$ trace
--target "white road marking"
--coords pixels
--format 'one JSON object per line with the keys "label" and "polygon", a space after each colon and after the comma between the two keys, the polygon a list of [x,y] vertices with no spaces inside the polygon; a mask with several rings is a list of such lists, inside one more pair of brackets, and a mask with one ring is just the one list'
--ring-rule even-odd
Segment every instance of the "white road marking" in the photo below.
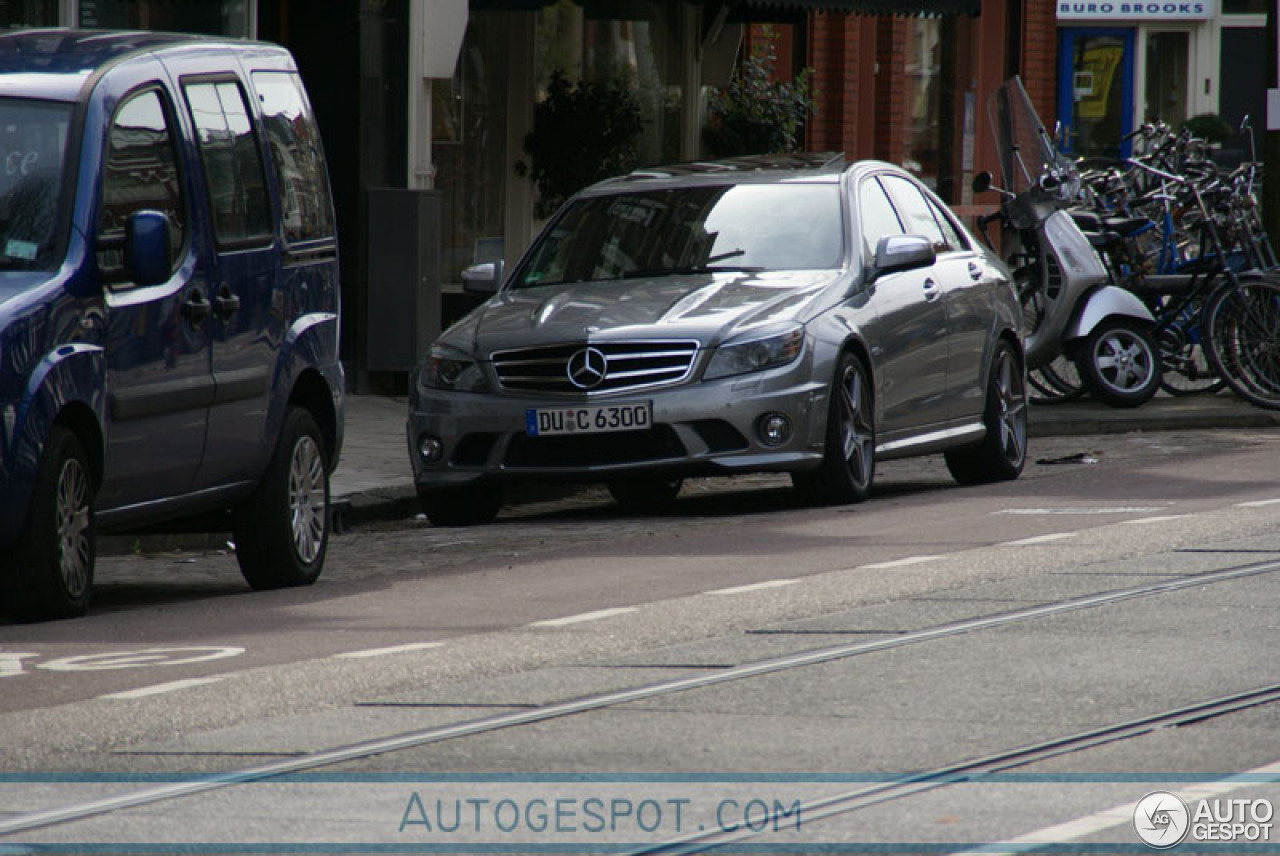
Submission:
{"label": "white road marking", "polygon": [[32,658],[40,656],[38,653],[0,652],[0,678],[21,675],[25,673],[22,663],[22,659]]}
{"label": "white road marking", "polygon": [[620,607],[600,610],[566,617],[536,622],[529,626],[538,627],[559,627],[604,619],[637,611],[636,607]]}
{"label": "white road marking", "polygon": [[1187,518],[1194,515],[1182,514],[1177,515],[1169,515],[1139,518],[1127,521],[1123,521],[1124,524],[1136,525],[1169,521]]}
{"label": "white road marking", "polygon": [[[1047,844],[1065,844],[1116,826],[1132,824],[1135,807],[1143,794],[1138,793],[1133,801],[1084,817],[1041,829],[1025,835],[986,845],[952,856],[988,856],[992,854],[1005,855],[1039,848]],[[1177,790],[1170,789],[1192,807],[1200,801],[1214,798],[1233,791],[1265,782],[1265,777],[1280,776],[1280,762],[1275,762],[1214,782],[1209,782]],[[1146,791],[1159,790],[1152,784]]]}
{"label": "white road marking", "polygon": [[1265,507],[1280,504],[1280,499],[1270,499],[1268,500],[1254,501],[1238,503],[1237,502],[1236,507],[1247,508]]}
{"label": "white road marking", "polygon": [[796,579],[778,579],[769,581],[709,591],[704,593],[711,595],[735,595],[782,587],[798,583]]}
{"label": "white road marking", "polygon": [[224,677],[197,678],[181,680],[125,691],[103,695],[98,698],[104,699],[137,699],[181,690],[214,683],[221,681]]}
{"label": "white road marking", "polygon": [[1165,510],[1166,506],[1159,507],[1083,507],[1073,508],[1069,507],[1049,508],[1024,508],[1006,509],[994,513],[1017,515],[1042,515],[1069,514],[1092,515],[1153,513]]}
{"label": "white road marking", "polygon": [[442,647],[444,643],[440,642],[421,642],[419,643],[409,643],[395,646],[346,652],[332,655],[336,658],[347,658],[354,659],[375,657],[430,649]]}
{"label": "white road marking", "polygon": [[880,563],[876,563],[859,566],[859,569],[884,569],[908,566],[939,560],[946,557],[937,555],[924,555],[920,556],[914,556],[896,560]]}
{"label": "white road marking", "polygon": [[244,653],[246,649],[239,647],[224,647],[202,646],[146,649],[137,651],[117,652],[68,657],[34,665],[39,669],[57,671],[89,671],[122,669],[155,666],[168,666],[189,664],[237,656]]}
{"label": "white road marking", "polygon": [[1074,538],[1079,533],[1073,532],[1063,532],[1031,537],[1017,540],[999,543],[996,546],[1006,547],[1011,546],[1027,546],[1053,542],[1066,539]]}

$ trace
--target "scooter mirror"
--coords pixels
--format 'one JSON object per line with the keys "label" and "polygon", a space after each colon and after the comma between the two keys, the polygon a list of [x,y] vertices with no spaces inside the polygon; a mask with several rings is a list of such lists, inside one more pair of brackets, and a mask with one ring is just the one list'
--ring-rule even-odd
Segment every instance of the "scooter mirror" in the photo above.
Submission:
{"label": "scooter mirror", "polygon": [[972,184],[972,189],[974,193],[980,193],[985,192],[991,189],[993,182],[992,172],[984,170],[973,177]]}

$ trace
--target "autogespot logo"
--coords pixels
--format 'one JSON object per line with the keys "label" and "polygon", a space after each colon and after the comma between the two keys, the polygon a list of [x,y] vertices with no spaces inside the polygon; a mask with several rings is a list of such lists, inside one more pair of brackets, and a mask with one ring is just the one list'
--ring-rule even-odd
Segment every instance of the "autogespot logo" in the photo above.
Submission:
{"label": "autogespot logo", "polygon": [[1156,791],[1146,795],[1135,806],[1133,817],[1134,828],[1140,839],[1151,848],[1164,849],[1175,846],[1183,841],[1188,833],[1190,825],[1190,812],[1185,802],[1175,794],[1163,791]]}

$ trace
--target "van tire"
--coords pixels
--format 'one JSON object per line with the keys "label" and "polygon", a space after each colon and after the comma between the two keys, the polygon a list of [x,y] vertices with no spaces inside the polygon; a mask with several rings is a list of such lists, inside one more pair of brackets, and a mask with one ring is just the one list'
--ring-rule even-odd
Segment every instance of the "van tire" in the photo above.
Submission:
{"label": "van tire", "polygon": [[88,458],[77,436],[65,427],[54,425],[50,431],[40,458],[27,520],[14,549],[4,558],[11,616],[24,621],[76,617],[86,614],[91,598],[96,550],[93,511],[94,486]]}
{"label": "van tire", "polygon": [[311,585],[322,571],[331,525],[329,475],[323,437],[312,415],[301,407],[289,406],[276,448],[266,472],[254,493],[239,510],[234,530],[237,557],[244,579],[257,591]]}

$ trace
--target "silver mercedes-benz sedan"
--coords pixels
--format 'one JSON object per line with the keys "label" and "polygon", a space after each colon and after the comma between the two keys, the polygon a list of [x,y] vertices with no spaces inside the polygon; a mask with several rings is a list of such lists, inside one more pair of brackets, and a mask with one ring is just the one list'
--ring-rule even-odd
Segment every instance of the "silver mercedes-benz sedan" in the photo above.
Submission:
{"label": "silver mercedes-benz sedan", "polygon": [[801,155],[648,169],[592,186],[565,203],[506,277],[500,263],[474,266],[463,273],[467,290],[492,296],[441,336],[411,379],[407,432],[415,484],[428,518],[441,526],[490,521],[500,511],[502,485],[520,481],[569,480],[604,482],[619,502],[655,504],[674,499],[685,477],[769,471],[790,473],[796,488],[818,503],[854,503],[869,496],[877,460],[942,452],[952,476],[962,484],[1017,478],[1026,457],[1027,419],[1020,305],[1007,270],[928,189],[903,170],[882,162],[846,162],[842,156]]}

